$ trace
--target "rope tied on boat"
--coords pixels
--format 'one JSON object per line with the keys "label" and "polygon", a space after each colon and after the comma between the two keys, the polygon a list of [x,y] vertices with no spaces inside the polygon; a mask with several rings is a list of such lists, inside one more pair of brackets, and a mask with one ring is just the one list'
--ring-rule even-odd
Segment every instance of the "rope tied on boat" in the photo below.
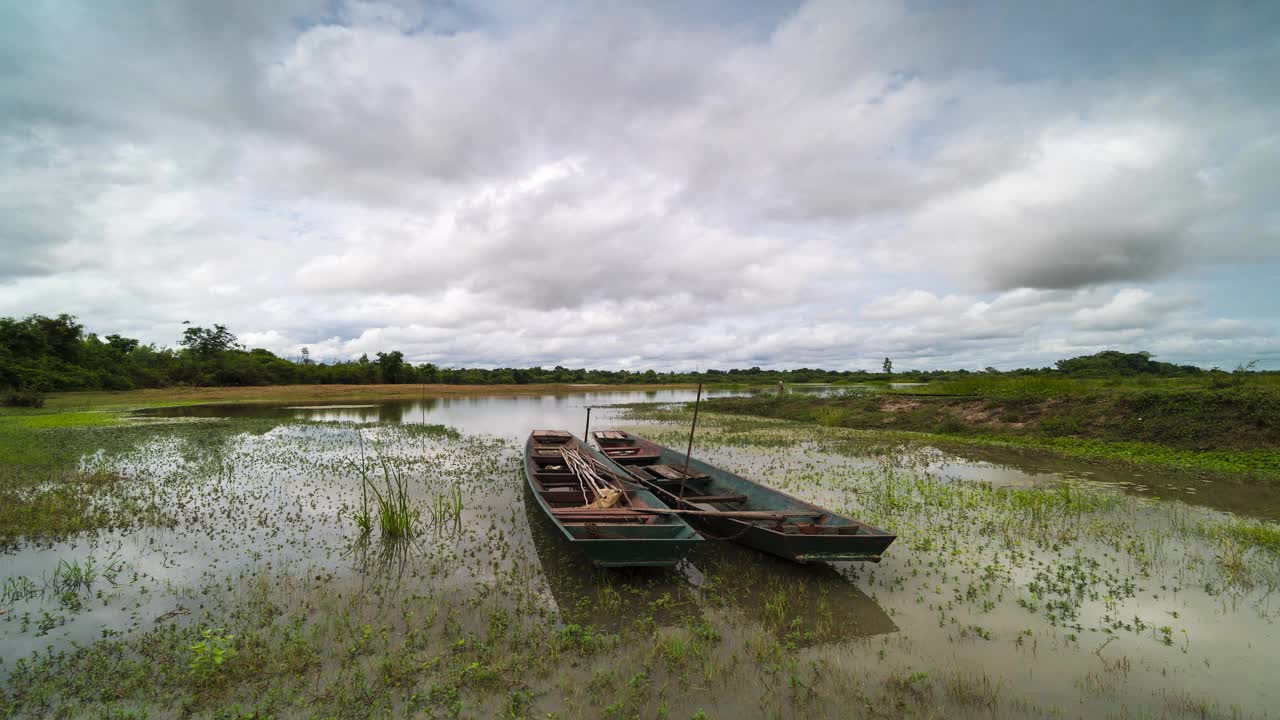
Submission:
{"label": "rope tied on boat", "polygon": [[623,490],[613,486],[604,478],[599,475],[592,463],[588,461],[576,447],[572,449],[561,446],[559,451],[567,466],[579,480],[585,498],[587,494],[586,489],[589,485],[595,500],[584,506],[590,508],[611,508],[618,504],[624,497]]}

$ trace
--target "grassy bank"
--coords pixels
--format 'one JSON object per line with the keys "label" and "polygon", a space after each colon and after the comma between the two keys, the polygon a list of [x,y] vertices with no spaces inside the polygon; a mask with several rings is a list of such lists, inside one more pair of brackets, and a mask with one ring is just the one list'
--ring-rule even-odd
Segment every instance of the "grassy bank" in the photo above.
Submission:
{"label": "grassy bank", "polygon": [[1241,472],[1280,477],[1280,387],[1261,383],[1223,387],[1178,385],[1148,387],[1033,379],[1024,381],[941,383],[905,393],[852,393],[831,397],[796,395],[719,398],[708,402],[708,408],[721,413],[767,417],[837,427],[934,434],[955,441],[1042,447],[1071,455],[1215,471]]}

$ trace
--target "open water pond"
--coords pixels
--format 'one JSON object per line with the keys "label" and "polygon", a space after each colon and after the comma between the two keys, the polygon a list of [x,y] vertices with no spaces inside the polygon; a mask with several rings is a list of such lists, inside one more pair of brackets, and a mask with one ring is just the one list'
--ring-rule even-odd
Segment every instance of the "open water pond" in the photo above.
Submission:
{"label": "open water pond", "polygon": [[[158,521],[126,523],[54,542],[21,542],[0,554],[0,709],[18,716],[127,716],[289,716],[681,718],[700,717],[1267,717],[1280,699],[1269,669],[1280,666],[1278,550],[1267,543],[1276,527],[1176,501],[1118,491],[1120,480],[1082,478],[1040,457],[964,457],[927,447],[909,448],[815,427],[707,416],[695,450],[704,459],[899,533],[882,564],[797,566],[721,542],[706,542],[673,572],[599,571],[568,552],[528,497],[520,467],[520,442],[532,427],[582,430],[586,405],[693,399],[677,390],[668,395],[603,394],[376,403],[371,407],[202,406],[153,412],[120,428],[65,430],[92,435],[81,466],[118,479],[98,501],[148,503]],[[417,520],[409,540],[362,535],[355,515],[369,484],[404,486]],[[600,408],[591,426],[628,426],[675,446],[687,428]]]}

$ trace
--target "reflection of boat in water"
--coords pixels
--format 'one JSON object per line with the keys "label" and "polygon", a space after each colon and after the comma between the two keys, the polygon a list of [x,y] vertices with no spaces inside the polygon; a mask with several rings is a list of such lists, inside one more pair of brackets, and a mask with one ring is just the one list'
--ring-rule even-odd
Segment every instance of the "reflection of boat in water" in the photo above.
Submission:
{"label": "reflection of boat in water", "polygon": [[526,486],[524,493],[525,512],[533,544],[549,589],[564,622],[594,627],[609,634],[619,632],[649,617],[659,626],[677,625],[697,608],[690,586],[684,577],[668,569],[643,567],[616,569],[605,569],[594,566],[566,549],[560,534],[541,511],[530,489]]}
{"label": "reflection of boat in water", "polygon": [[803,646],[821,644],[896,632],[898,628],[886,612],[837,568],[825,564],[799,565],[774,557],[756,553],[729,542],[705,542],[687,557],[693,567],[687,571],[703,598],[704,605],[735,610],[781,639]]}

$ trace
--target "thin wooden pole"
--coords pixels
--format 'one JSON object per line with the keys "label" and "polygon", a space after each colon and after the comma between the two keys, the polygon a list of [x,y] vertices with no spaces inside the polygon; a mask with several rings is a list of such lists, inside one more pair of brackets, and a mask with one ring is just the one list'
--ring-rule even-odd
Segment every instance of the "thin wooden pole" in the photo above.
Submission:
{"label": "thin wooden pole", "polygon": [[695,404],[695,409],[693,417],[682,476],[679,497],[683,499],[685,492],[685,483],[688,476],[688,470],[700,404],[703,384],[699,382]]}
{"label": "thin wooden pole", "polygon": [[[713,511],[658,508],[616,508],[608,508],[610,516],[634,514],[645,515],[683,515],[716,517],[742,519],[775,520],[798,517],[821,517],[823,513],[815,511]],[[578,514],[594,515],[601,512],[597,508],[554,508],[554,514],[558,517],[571,517]]]}
{"label": "thin wooden pole", "polygon": [[584,428],[583,443],[588,442],[589,438],[590,417],[592,406],[586,406],[586,423]]}

